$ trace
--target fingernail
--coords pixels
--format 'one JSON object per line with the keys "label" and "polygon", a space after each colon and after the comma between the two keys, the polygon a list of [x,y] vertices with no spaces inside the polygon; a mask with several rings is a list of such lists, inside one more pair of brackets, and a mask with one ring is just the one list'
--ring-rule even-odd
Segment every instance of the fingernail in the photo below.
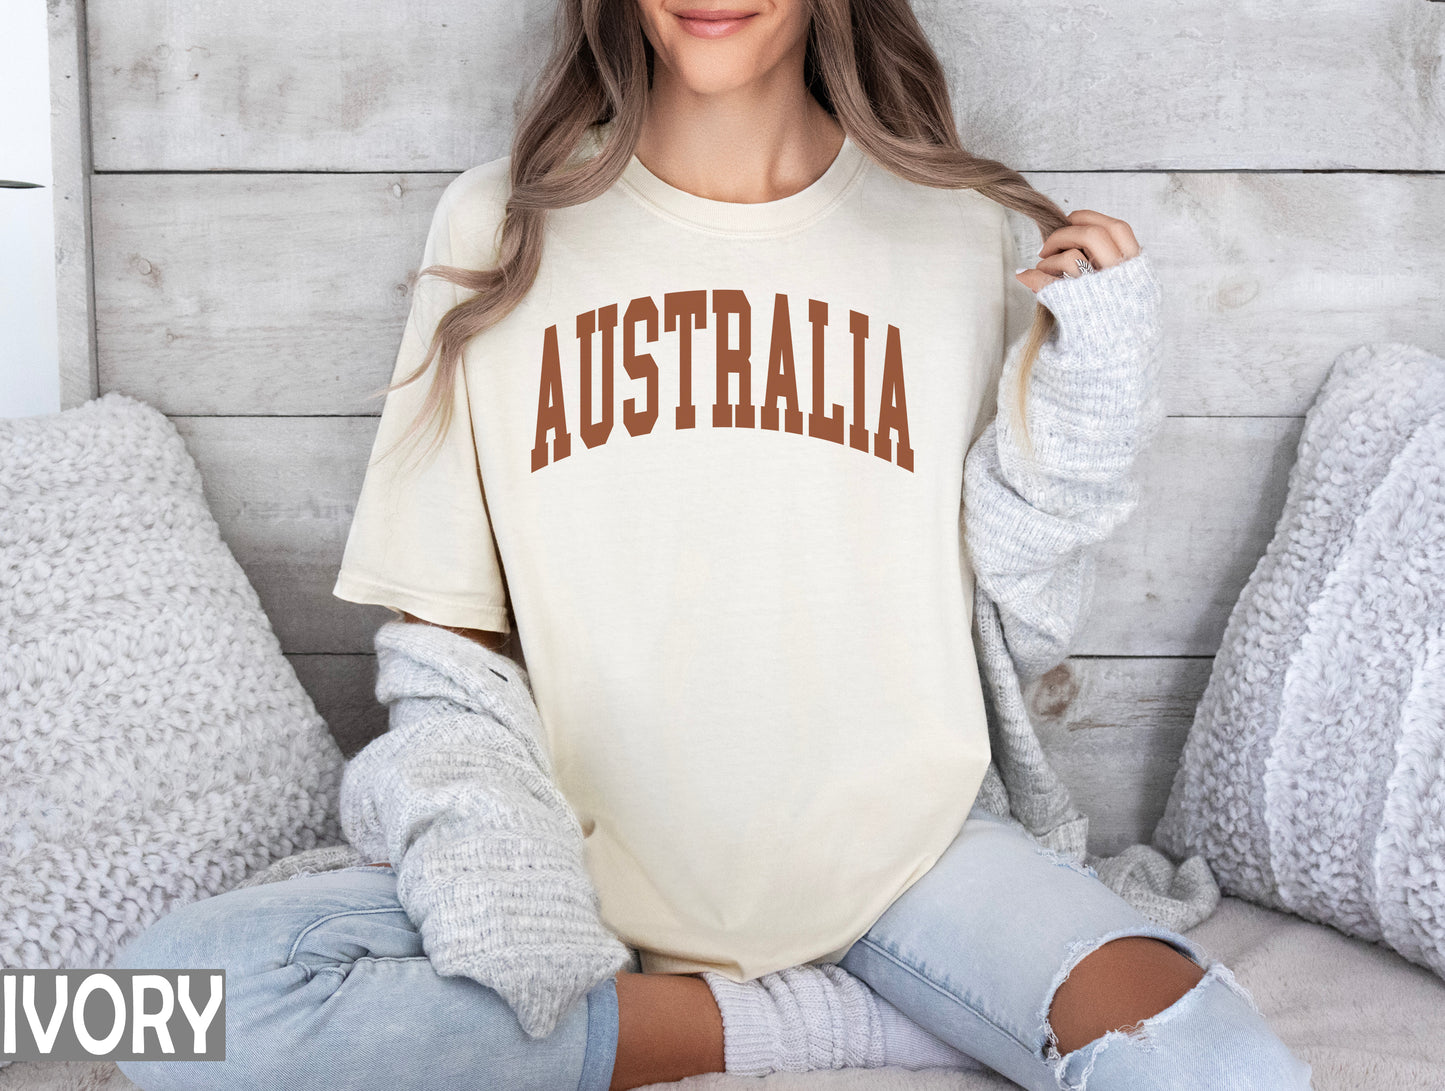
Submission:
{"label": "fingernail", "polygon": [[1024,266],[1014,270],[1015,276],[1028,270],[1032,267]]}

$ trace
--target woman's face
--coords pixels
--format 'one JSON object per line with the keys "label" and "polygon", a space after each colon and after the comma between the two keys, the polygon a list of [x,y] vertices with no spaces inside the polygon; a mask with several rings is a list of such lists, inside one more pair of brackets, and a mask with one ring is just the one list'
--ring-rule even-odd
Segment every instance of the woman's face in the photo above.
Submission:
{"label": "woman's face", "polygon": [[762,78],[796,50],[800,56],[805,47],[809,21],[807,0],[637,0],[645,34],[656,52],[655,81],[660,71],[698,95],[734,91]]}

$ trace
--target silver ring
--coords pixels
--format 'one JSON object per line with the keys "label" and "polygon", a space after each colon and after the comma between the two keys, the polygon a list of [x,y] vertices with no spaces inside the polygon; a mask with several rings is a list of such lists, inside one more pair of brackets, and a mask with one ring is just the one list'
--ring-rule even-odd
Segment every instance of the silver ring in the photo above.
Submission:
{"label": "silver ring", "polygon": [[1079,277],[1097,271],[1087,259],[1081,258],[1076,258],[1075,260],[1079,270]]}

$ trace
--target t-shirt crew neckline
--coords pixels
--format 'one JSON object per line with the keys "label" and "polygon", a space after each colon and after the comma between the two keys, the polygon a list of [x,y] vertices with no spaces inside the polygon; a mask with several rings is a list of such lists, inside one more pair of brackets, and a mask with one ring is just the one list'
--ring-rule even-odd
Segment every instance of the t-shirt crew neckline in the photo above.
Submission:
{"label": "t-shirt crew neckline", "polygon": [[[764,202],[731,202],[706,198],[675,187],[650,171],[634,154],[617,180],[620,186],[658,214],[694,228],[718,234],[751,237],[768,236],[798,230],[816,221],[836,206],[862,174],[868,159],[846,133],[840,150],[824,173],[803,189],[781,198]],[[601,149],[611,122],[595,125],[592,130],[596,148]]]}

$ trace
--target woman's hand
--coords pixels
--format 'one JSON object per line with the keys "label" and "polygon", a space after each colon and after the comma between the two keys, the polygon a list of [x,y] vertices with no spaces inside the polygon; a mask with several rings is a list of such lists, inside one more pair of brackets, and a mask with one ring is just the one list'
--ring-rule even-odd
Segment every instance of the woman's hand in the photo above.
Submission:
{"label": "woman's hand", "polygon": [[1097,269],[1109,267],[1139,254],[1141,249],[1129,224],[1121,220],[1090,209],[1077,209],[1067,215],[1068,225],[1055,230],[1044,241],[1038,265],[1016,273],[1016,279],[1036,293],[1047,284],[1054,283],[1062,276],[1075,278],[1081,275],[1075,259],[1085,258]]}

